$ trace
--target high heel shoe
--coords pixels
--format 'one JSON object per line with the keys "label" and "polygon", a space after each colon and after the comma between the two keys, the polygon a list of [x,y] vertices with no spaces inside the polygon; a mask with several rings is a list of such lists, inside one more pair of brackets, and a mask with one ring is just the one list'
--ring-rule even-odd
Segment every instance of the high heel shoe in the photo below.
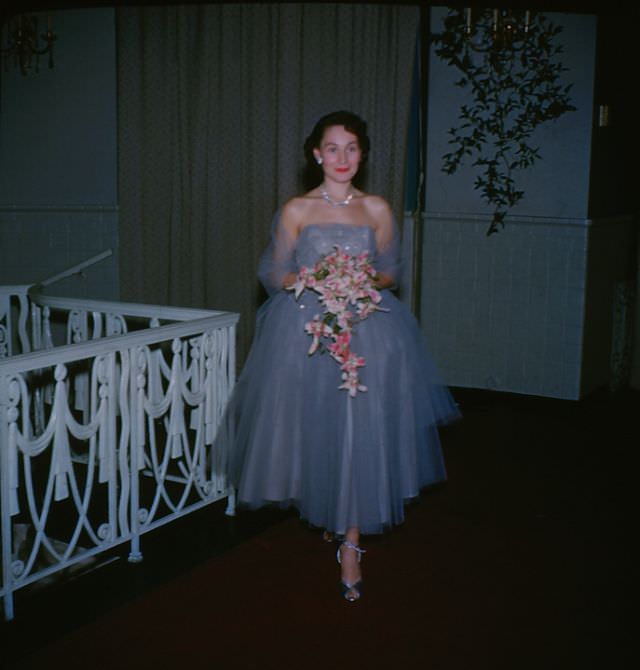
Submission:
{"label": "high heel shoe", "polygon": [[[363,588],[363,582],[361,578],[352,584],[350,584],[342,580],[340,582],[341,596],[349,602],[355,602],[362,596]],[[367,552],[358,546],[346,540],[339,545],[336,553],[336,557],[338,564],[341,564],[341,549],[344,547],[356,550],[358,563],[360,563],[362,554]]]}

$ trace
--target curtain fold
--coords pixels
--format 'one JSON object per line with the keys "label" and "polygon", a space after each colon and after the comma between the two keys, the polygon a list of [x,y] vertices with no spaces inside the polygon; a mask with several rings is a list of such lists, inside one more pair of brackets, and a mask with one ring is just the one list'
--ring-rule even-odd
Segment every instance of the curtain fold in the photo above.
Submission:
{"label": "curtain fold", "polygon": [[256,278],[257,261],[267,242],[273,213],[286,199],[302,192],[303,142],[318,117],[337,109],[351,109],[367,120],[372,144],[364,189],[387,197],[401,222],[412,72],[419,16],[416,6],[327,4],[233,4],[126,7],[117,8],[118,68],[120,253],[121,296],[123,300],[230,310],[242,314],[238,330],[238,360],[242,362],[250,345],[256,309],[264,298]]}

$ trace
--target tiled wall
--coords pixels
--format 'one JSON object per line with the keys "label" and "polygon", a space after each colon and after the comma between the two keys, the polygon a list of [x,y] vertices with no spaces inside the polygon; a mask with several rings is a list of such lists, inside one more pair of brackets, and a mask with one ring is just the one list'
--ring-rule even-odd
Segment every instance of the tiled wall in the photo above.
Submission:
{"label": "tiled wall", "polygon": [[514,219],[498,234],[486,237],[487,217],[449,217],[430,214],[425,219],[422,277],[421,324],[447,384],[454,386],[480,388],[568,399],[577,399],[608,381],[613,306],[612,287],[618,279],[633,273],[632,262],[627,253],[634,233],[630,223],[559,219]]}
{"label": "tiled wall", "polygon": [[47,286],[46,292],[50,294],[111,300],[117,300],[119,295],[117,251],[118,247],[117,226],[117,211],[114,207],[91,206],[72,207],[0,207],[0,285],[28,284],[42,281],[103,252],[112,249],[112,255],[85,269],[81,273]]}

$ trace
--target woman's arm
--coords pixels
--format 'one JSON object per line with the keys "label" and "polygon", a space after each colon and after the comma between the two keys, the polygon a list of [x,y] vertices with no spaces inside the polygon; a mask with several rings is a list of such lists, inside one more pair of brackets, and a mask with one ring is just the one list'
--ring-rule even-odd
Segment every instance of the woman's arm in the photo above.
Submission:
{"label": "woman's arm", "polygon": [[[296,197],[286,203],[282,210],[281,223],[282,231],[291,245],[294,247],[299,235],[299,206]],[[297,273],[292,271],[286,274],[282,278],[282,287],[286,288],[294,283],[297,277]]]}
{"label": "woman's arm", "polygon": [[367,204],[369,215],[374,222],[377,253],[380,264],[376,285],[378,289],[393,288],[396,284],[396,275],[389,270],[394,270],[398,260],[392,257],[398,252],[395,248],[397,243],[392,212],[390,207],[386,200],[378,196],[369,196]]}
{"label": "woman's arm", "polygon": [[296,271],[295,256],[295,249],[298,233],[287,204],[276,213],[272,221],[270,242],[261,257],[258,266],[258,277],[270,296],[289,284],[288,279]]}

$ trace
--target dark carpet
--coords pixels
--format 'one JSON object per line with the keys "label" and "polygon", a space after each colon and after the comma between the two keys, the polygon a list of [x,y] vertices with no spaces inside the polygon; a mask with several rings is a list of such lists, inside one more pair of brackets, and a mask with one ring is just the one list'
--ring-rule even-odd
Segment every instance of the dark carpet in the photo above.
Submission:
{"label": "dark carpet", "polygon": [[632,665],[635,642],[631,623],[632,535],[636,525],[631,513],[635,490],[640,392],[602,392],[577,402],[459,389],[454,391],[464,418],[441,431],[450,480],[430,490],[407,509],[406,523],[386,535],[363,538],[365,594],[354,606],[339,599],[335,545],[322,542],[320,530],[308,528],[293,512],[242,512],[234,519],[225,518],[223,505],[214,505],[142,538],[145,561],[136,565],[126,562],[127,546],[110,556],[113,562],[81,575],[61,577],[51,584],[16,593],[16,620],[0,624],[3,668],[311,668],[550,669],[628,668]]}

